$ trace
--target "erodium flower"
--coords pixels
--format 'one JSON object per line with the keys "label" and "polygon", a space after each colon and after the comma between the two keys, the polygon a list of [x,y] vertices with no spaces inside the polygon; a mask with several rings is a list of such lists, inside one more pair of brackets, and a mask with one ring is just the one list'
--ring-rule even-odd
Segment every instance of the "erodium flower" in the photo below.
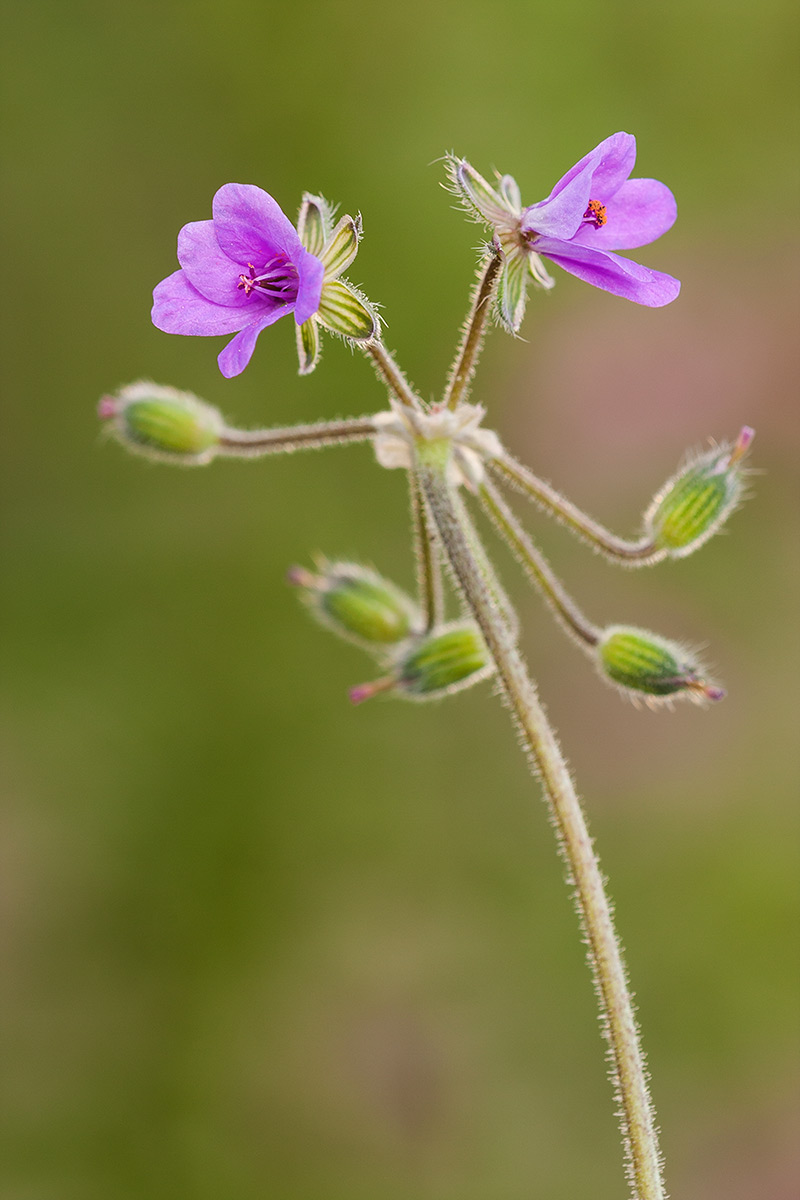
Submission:
{"label": "erodium flower", "polygon": [[490,226],[505,258],[497,292],[497,309],[501,322],[512,332],[518,331],[524,314],[528,279],[548,290],[555,284],[542,263],[543,256],[594,286],[649,307],[660,307],[675,299],[681,287],[678,280],[613,253],[649,244],[671,228],[676,218],[676,203],[667,186],[653,179],[628,179],[636,161],[636,138],[621,131],[604,140],[562,177],[545,200],[523,208],[517,183],[511,175],[499,177],[496,186],[491,185],[464,159],[448,158],[448,169],[457,195],[477,218]]}
{"label": "erodium flower", "polygon": [[[292,312],[298,329],[302,374],[312,370],[320,353],[316,321],[347,338],[370,339],[377,329],[377,317],[367,302],[337,276],[354,260],[360,235],[360,221],[344,216],[333,230],[320,218],[313,228],[313,247],[309,247],[270,194],[255,186],[231,183],[219,188],[213,200],[213,219],[186,224],[178,235],[178,259],[182,267],[155,287],[152,320],[159,329],[174,334],[209,336],[237,333],[218,356],[219,369],[227,379],[240,374],[249,363],[260,331]],[[300,218],[304,224],[309,203],[325,203],[305,196]]]}
{"label": "erodium flower", "polygon": [[[168,332],[201,335],[236,334],[218,357],[224,376],[238,375],[248,363],[261,329],[293,313],[302,375],[315,368],[323,327],[360,349],[377,372],[383,408],[369,415],[275,428],[243,429],[229,424],[217,409],[187,392],[141,380],[101,399],[98,412],[110,433],[130,450],[167,463],[203,466],[220,457],[243,459],[371,441],[379,465],[407,472],[418,585],[413,598],[368,566],[319,558],[314,572],[294,566],[288,577],[319,622],[369,653],[382,675],[349,691],[354,704],[376,696],[436,700],[495,675],[497,692],[508,706],[522,746],[543,787],[579,912],[608,1049],[631,1198],[661,1200],[666,1196],[648,1076],[605,882],[569,771],[520,649],[520,622],[471,513],[478,505],[570,640],[592,661],[602,678],[634,702],[668,705],[674,697],[706,703],[723,697],[691,649],[634,625],[596,625],[566,588],[503,494],[510,487],[618,566],[643,567],[693,553],[720,528],[743,497],[753,430],[745,425],[736,440],[693,455],[657,493],[634,540],[620,537],[591,518],[507,452],[496,432],[484,426],[485,407],[467,402],[493,308],[512,333],[520,327],[529,283],[553,287],[544,265],[547,258],[595,286],[652,308],[675,299],[679,281],[614,253],[649,244],[672,226],[677,210],[669,189],[655,180],[628,179],[636,158],[634,137],[617,132],[568,171],[545,200],[523,208],[516,182],[508,174],[489,185],[465,159],[447,158],[453,188],[471,214],[492,229],[445,386],[437,399],[426,400],[410,383],[382,340],[375,308],[341,275],[357,256],[361,218],[340,218],[321,197],[305,193],[295,228],[271,197],[257,187],[227,184],[214,196],[213,219],[184,226],[178,240],[179,270],[155,288],[154,323]],[[449,620],[444,585],[449,579],[459,613]]]}

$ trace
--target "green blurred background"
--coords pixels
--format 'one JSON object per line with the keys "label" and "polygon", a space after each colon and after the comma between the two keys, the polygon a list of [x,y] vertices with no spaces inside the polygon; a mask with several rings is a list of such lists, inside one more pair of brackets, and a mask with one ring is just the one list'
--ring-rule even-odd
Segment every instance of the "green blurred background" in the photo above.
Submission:
{"label": "green blurred background", "polygon": [[475,393],[510,447],[594,514],[626,534],[687,447],[757,426],[755,496],[722,536],[689,561],[620,574],[529,510],[525,520],[596,621],[628,620],[706,646],[730,697],[711,711],[637,712],[598,681],[500,553],[499,561],[525,616],[527,651],[578,779],[616,903],[644,1027],[672,1194],[682,1200],[786,1200],[797,1195],[798,1001],[796,531],[792,519],[796,434],[790,420],[798,240],[793,4],[785,0],[600,5],[496,2],[286,4],[75,0],[8,7],[5,46],[5,343],[2,751],[2,1200],[530,1200],[615,1200],[626,1193],[588,973],[548,821],[502,710],[486,685],[441,705],[347,704],[347,688],[375,670],[365,657],[311,625],[283,577],[314,551],[372,562],[404,586],[412,583],[403,477],[377,470],[367,447],[185,472],[148,464],[99,439],[93,406],[103,391],[142,376],[196,391],[244,426],[360,414],[383,406],[369,367],[331,342],[314,377],[298,379],[289,322],[265,333],[247,373],[228,383],[214,364],[221,340],[167,337],[149,324],[150,289],[175,267],[174,238],[183,222],[209,217],[212,192],[231,179],[265,186],[292,214],[305,188],[362,211],[367,235],[353,276],[385,309],[388,342],[426,395],[441,385],[472,277],[477,230],[451,209],[438,157],[448,148],[516,175],[530,203],[605,135],[622,128],[639,136],[638,174],[662,177],[679,197],[679,225],[639,257],[683,278],[682,297],[666,311],[643,310],[560,275],[554,295],[532,297],[523,342],[492,334]]}

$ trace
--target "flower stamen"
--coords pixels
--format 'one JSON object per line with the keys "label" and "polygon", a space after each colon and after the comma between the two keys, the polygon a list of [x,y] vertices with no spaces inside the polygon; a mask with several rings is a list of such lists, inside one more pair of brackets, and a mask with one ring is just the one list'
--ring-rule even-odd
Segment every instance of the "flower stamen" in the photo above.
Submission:
{"label": "flower stamen", "polygon": [[589,200],[587,208],[584,214],[583,220],[592,225],[598,230],[607,223],[607,207],[597,200]]}
{"label": "flower stamen", "polygon": [[247,297],[256,289],[270,298],[286,303],[291,303],[296,298],[298,281],[297,272],[293,265],[281,256],[276,256],[264,265],[258,274],[254,263],[248,263],[249,273],[240,273],[236,289],[243,289]]}

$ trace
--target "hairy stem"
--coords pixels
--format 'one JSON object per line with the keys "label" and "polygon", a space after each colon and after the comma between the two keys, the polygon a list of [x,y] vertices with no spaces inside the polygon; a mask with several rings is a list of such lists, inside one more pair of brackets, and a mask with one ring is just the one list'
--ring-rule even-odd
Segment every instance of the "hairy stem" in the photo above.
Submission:
{"label": "hairy stem", "polygon": [[550,485],[536,476],[525,466],[506,453],[501,457],[492,460],[490,466],[499,479],[506,483],[512,483],[520,492],[550,515],[560,520],[573,532],[612,560],[632,566],[649,565],[666,557],[665,552],[659,549],[648,538],[632,541],[621,539],[585,514]]}
{"label": "hairy stem", "polygon": [[409,472],[409,482],[413,529],[413,540],[417,570],[418,593],[425,621],[424,630],[428,632],[443,619],[443,598],[440,551],[419,484],[413,472]]}
{"label": "hairy stem", "polygon": [[452,410],[467,397],[470,383],[475,371],[482,347],[491,308],[490,301],[498,273],[502,264],[501,255],[494,250],[491,255],[482,265],[478,279],[473,289],[470,308],[463,327],[462,338],[448,378],[443,403]]}
{"label": "hairy stem", "polygon": [[313,449],[335,444],[364,441],[374,436],[376,429],[370,416],[329,422],[269,429],[246,431],[226,427],[219,441],[218,454],[231,457],[255,457],[276,453],[288,453],[303,449]]}
{"label": "hairy stem", "polygon": [[402,371],[391,354],[380,341],[357,342],[356,345],[371,359],[378,375],[391,392],[402,404],[413,409],[420,409],[424,407],[419,397],[407,381]]}
{"label": "hairy stem", "polygon": [[633,1200],[665,1200],[656,1130],[646,1080],[645,1068],[622,958],[600,869],[574,787],[559,747],[522,658],[500,617],[465,533],[445,475],[446,459],[438,459],[422,443],[418,444],[418,476],[454,575],[479,625],[494,660],[505,701],[511,711],[533,769],[542,779],[584,929],[609,1051],[611,1071],[619,1101],[619,1113],[629,1181]]}
{"label": "hairy stem", "polygon": [[499,579],[498,575],[467,509],[460,495],[455,491],[451,491],[451,498],[457,511],[460,525],[469,544],[471,552],[479,568],[500,616],[505,624],[511,640],[515,642],[519,639],[519,619],[516,611]]}
{"label": "hairy stem", "polygon": [[589,621],[569,595],[543,555],[524,530],[495,487],[486,480],[479,491],[481,501],[496,527],[507,543],[568,634],[577,639],[584,649],[590,649],[598,644],[601,631]]}

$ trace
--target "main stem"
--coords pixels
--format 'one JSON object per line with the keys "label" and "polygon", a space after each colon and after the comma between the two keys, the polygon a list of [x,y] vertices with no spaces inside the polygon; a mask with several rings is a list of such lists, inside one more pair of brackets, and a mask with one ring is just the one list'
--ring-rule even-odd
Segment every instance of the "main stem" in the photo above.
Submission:
{"label": "main stem", "polygon": [[611,909],[581,807],[563,757],[524,662],[500,616],[459,519],[459,510],[445,476],[448,448],[441,443],[418,443],[418,477],[454,576],[476,620],[495,663],[504,698],[511,711],[534,772],[540,775],[549,804],[589,947],[588,955],[602,1012],[604,1032],[608,1042],[613,1081],[620,1101],[619,1115],[633,1200],[665,1200],[657,1135],[646,1080],[646,1072],[620,947],[613,926]]}

